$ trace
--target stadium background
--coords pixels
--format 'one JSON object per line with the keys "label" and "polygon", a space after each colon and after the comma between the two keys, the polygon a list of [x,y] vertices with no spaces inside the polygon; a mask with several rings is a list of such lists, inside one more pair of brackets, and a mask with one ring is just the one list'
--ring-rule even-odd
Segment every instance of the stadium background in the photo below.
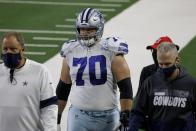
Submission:
{"label": "stadium background", "polygon": [[[196,76],[196,31],[196,14],[195,16],[196,8],[196,1],[192,0],[187,1],[179,0],[155,0],[157,1],[149,0],[140,0],[142,1],[134,0],[33,0],[0,0],[0,36],[2,36],[4,32],[11,31],[17,31],[22,33],[26,42],[26,48],[25,53],[27,57],[36,61],[46,64],[53,73],[54,68],[58,68],[58,75],[62,63],[50,62],[56,58],[61,59],[57,54],[59,51],[64,41],[75,38],[75,19],[80,10],[86,7],[94,7],[99,9],[104,15],[106,21],[105,36],[112,35],[121,37],[128,41],[130,52],[128,56],[126,56],[128,63],[133,71],[133,77],[137,77],[132,79],[133,83],[138,83],[138,77],[142,67],[152,62],[152,60],[149,52],[145,50],[146,45],[152,44],[160,35],[169,35],[173,39],[175,43],[181,46],[180,56],[182,57],[182,63],[193,76]],[[135,93],[137,89],[137,84],[133,84]],[[59,79],[59,75],[54,76],[56,81]]]}
{"label": "stadium background", "polygon": [[41,0],[33,1],[27,0],[23,1],[11,0],[0,0],[0,36],[4,32],[12,30],[19,31],[24,35],[26,42],[26,54],[28,58],[33,59],[39,62],[44,62],[56,54],[59,50],[64,41],[75,38],[75,19],[77,15],[83,8],[90,7],[98,8],[102,13],[103,11],[106,21],[107,21],[111,18],[116,15],[136,1],[137,0],[132,0],[128,2],[119,3],[103,2],[100,0]]}

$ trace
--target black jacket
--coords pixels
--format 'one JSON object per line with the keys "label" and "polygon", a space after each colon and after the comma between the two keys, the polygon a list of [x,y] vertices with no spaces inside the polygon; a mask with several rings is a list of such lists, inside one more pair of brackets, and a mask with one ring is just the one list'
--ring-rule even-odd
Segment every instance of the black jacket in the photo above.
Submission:
{"label": "black jacket", "polygon": [[180,75],[176,79],[172,80],[165,79],[161,73],[157,72],[151,76],[147,78],[139,91],[137,96],[135,105],[133,109],[129,127],[130,127],[129,131],[137,131],[145,119],[145,116],[148,116],[149,122],[148,120],[149,130],[152,131],[196,131],[196,126],[194,114],[193,112],[196,112],[196,80],[189,75],[184,69],[180,68]]}
{"label": "black jacket", "polygon": [[142,70],[140,76],[139,84],[138,91],[138,93],[140,89],[141,91],[141,86],[145,79],[154,74],[157,70],[157,65],[155,64],[150,64],[152,65],[145,66]]}
{"label": "black jacket", "polygon": [[[146,78],[147,78],[152,75],[157,71],[157,65],[156,64],[152,64],[144,67],[143,68],[140,75],[139,85],[137,95],[138,93],[141,89],[143,87],[141,87]],[[147,122],[148,120],[146,115],[146,120],[142,124],[140,128],[145,130],[148,131],[148,126]]]}

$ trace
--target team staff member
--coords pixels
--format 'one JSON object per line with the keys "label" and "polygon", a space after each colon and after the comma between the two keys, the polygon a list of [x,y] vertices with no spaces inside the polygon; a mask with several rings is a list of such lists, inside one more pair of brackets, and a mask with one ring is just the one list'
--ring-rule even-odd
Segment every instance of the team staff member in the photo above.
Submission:
{"label": "team staff member", "polygon": [[[142,86],[141,86],[144,82],[145,79],[155,73],[159,67],[157,59],[157,47],[162,43],[173,44],[173,42],[171,38],[167,36],[161,36],[160,38],[155,41],[155,43],[153,43],[153,44],[146,47],[146,49],[151,50],[152,54],[152,59],[153,57],[154,64],[153,64],[143,67],[142,71],[141,71],[138,90],[137,94],[140,91]],[[147,123],[148,119],[147,118],[149,116],[146,116],[146,121],[143,123],[141,129],[146,129],[144,130],[148,131]],[[179,50],[179,46],[177,44],[176,46],[177,50]]]}
{"label": "team staff member", "polygon": [[0,131],[56,131],[57,129],[56,125],[57,117],[57,100],[54,89],[52,83],[50,74],[47,69],[43,65],[29,59],[25,58],[23,53],[24,51],[24,42],[23,38],[20,33],[12,32],[7,32],[3,37],[1,42],[2,46],[2,58],[3,62],[0,66]]}
{"label": "team staff member", "polygon": [[[128,52],[128,44],[124,41],[116,37],[102,38],[104,23],[103,15],[96,9],[92,8],[86,8],[80,12],[77,18],[76,23],[76,39],[65,43],[61,51],[61,55],[64,57],[60,81],[57,88],[57,94],[59,101],[59,116],[61,116],[63,110],[65,105],[70,91],[70,96],[71,106],[68,113],[68,131],[116,131],[121,121],[122,125],[126,127],[128,126],[129,113],[131,109],[132,97],[132,89],[130,77],[130,71],[128,66],[124,57]],[[117,91],[117,84],[120,90],[121,118],[121,120],[119,114],[118,105],[119,99]],[[60,122],[60,117],[59,118],[59,124]]]}
{"label": "team staff member", "polygon": [[133,109],[132,114],[134,114],[130,118],[130,127],[129,131],[136,131],[140,128],[141,124],[145,120],[145,116],[148,116],[148,126],[150,131],[196,131],[196,126],[194,114],[196,110],[196,80],[189,75],[185,70],[178,65],[179,64],[178,59],[179,59],[177,49],[174,44],[169,44],[163,43],[158,46],[157,53],[157,59],[159,64],[159,68],[157,72],[145,80],[144,84],[142,86],[141,90],[140,90],[136,99],[136,103]]}

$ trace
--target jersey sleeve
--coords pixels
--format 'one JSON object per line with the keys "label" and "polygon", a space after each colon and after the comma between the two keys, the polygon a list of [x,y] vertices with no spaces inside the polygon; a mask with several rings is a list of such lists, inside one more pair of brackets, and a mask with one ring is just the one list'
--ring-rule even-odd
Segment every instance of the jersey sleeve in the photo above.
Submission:
{"label": "jersey sleeve", "polygon": [[62,57],[66,57],[66,55],[70,52],[71,52],[72,49],[76,46],[77,46],[77,40],[71,40],[69,41],[64,43],[61,49],[60,54]]}
{"label": "jersey sleeve", "polygon": [[107,50],[111,51],[115,53],[115,55],[121,54],[125,55],[128,54],[128,46],[127,42],[117,37],[108,37],[110,38],[106,38],[106,40],[103,45],[103,47],[106,51]]}

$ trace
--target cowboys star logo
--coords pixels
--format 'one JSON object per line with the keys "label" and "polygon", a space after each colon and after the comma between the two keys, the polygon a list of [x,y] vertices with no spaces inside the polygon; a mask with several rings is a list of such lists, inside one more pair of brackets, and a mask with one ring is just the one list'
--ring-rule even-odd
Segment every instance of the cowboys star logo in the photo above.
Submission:
{"label": "cowboys star logo", "polygon": [[28,82],[26,81],[24,81],[23,84],[23,86],[27,86]]}

